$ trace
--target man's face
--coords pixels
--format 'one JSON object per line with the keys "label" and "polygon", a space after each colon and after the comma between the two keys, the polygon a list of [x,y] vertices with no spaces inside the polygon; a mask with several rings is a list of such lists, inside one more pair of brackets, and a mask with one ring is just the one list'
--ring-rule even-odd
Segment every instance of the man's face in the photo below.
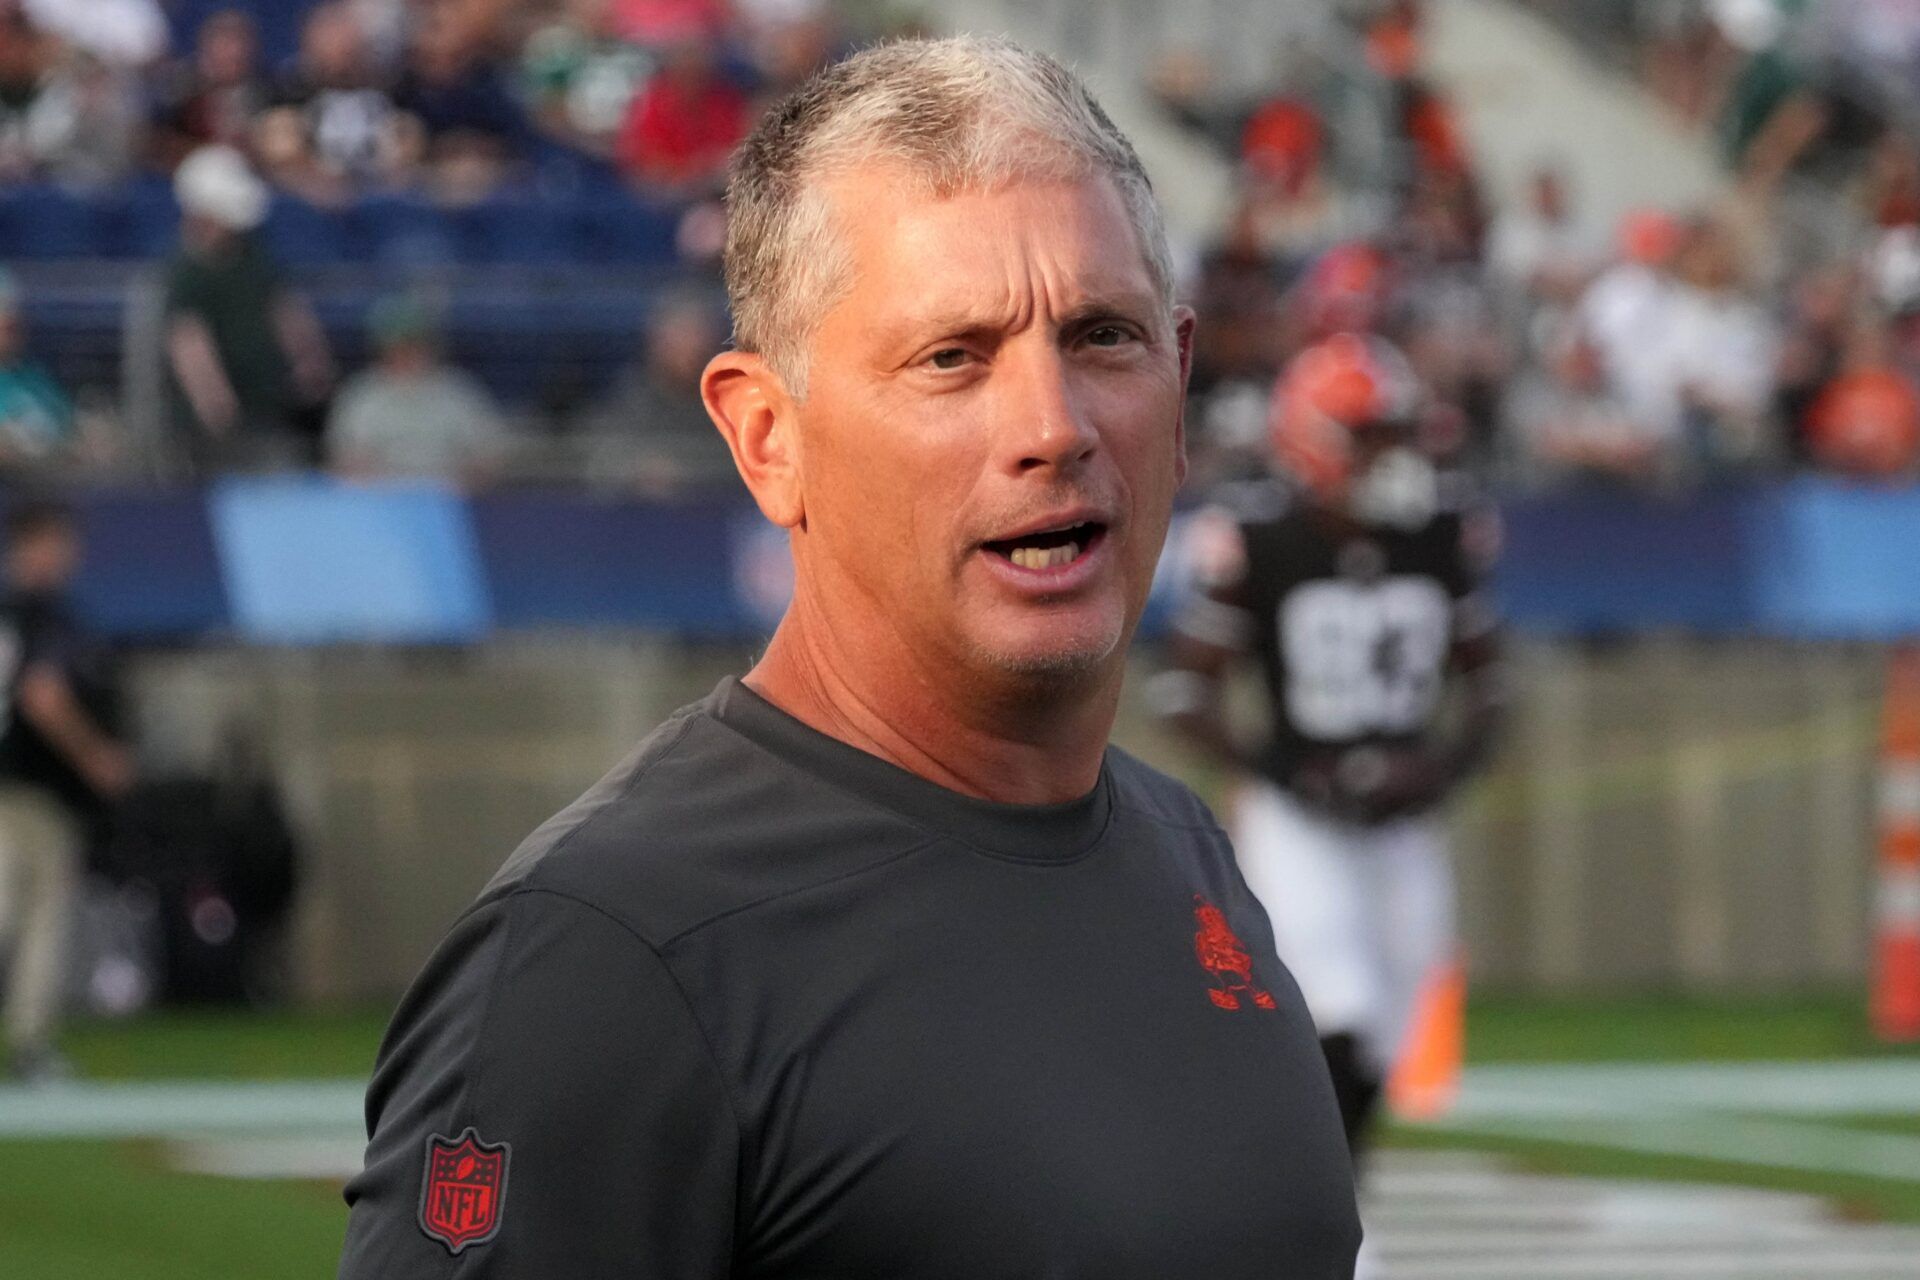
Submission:
{"label": "man's face", "polygon": [[8,575],[14,586],[26,590],[58,590],[71,579],[79,567],[81,550],[78,533],[68,526],[61,524],[43,528],[21,538],[8,550]]}
{"label": "man's face", "polygon": [[211,19],[201,34],[199,61],[201,75],[209,85],[224,86],[243,82],[251,75],[256,54],[256,47],[251,26],[244,19],[229,17]]}
{"label": "man's face", "polygon": [[810,349],[807,399],[798,409],[804,520],[795,542],[798,572],[831,612],[853,611],[897,636],[924,669],[995,680],[1090,671],[1122,646],[1144,605],[1185,464],[1182,413],[1191,313],[1168,315],[1117,191],[1109,180],[1019,181],[992,191],[933,198],[889,168],[875,167],[832,181],[828,189],[851,262],[851,286],[820,321]]}

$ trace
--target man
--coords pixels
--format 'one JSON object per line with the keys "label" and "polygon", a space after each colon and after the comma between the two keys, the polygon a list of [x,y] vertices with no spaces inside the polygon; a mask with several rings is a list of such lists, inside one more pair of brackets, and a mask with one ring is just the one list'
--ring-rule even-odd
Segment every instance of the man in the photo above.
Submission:
{"label": "man", "polygon": [[342,1277],[1052,1277],[1330,1280],[1351,1275],[1359,1228],[1337,1111],[1305,1012],[1219,831],[1192,795],[1104,744],[1183,466],[1181,406],[1193,324],[1172,302],[1163,233],[1135,153],[1077,82],[1054,62],[996,42],[958,40],[888,44],[829,69],[764,118],[734,163],[727,267],[738,345],[708,365],[705,400],[762,512],[791,536],[794,601],[759,664],[677,715],[589,795],[526,842],[449,937],[398,1011],[369,1092],[367,1168],[354,1181]]}
{"label": "man", "polygon": [[424,301],[398,294],[375,302],[368,315],[367,333],[377,353],[375,363],[348,380],[334,401],[327,424],[326,445],[331,464],[345,475],[357,477],[435,477],[478,484],[497,471],[509,444],[509,432],[491,395],[474,376],[441,360],[436,318]]}
{"label": "man", "polygon": [[275,109],[291,109],[300,115],[303,149],[325,177],[353,184],[395,177],[393,152],[400,115],[354,5],[336,1],[311,6],[302,22],[298,52],[279,78],[273,93]]}
{"label": "man", "polygon": [[212,144],[189,155],[176,172],[173,185],[182,211],[181,249],[169,269],[165,295],[167,349],[177,417],[201,460],[211,466],[286,463],[299,460],[310,448],[295,432],[332,387],[333,367],[325,337],[311,309],[286,283],[253,233],[266,216],[270,194],[238,151]]}
{"label": "man", "polygon": [[[1334,1080],[1350,1145],[1358,1155],[1424,978],[1452,942],[1452,884],[1439,807],[1486,757],[1497,725],[1496,630],[1479,579],[1493,536],[1483,517],[1461,513],[1414,442],[1416,387],[1403,358],[1381,339],[1342,333],[1309,348],[1292,361],[1276,386],[1272,415],[1276,452],[1293,484],[1248,486],[1202,516],[1192,539],[1200,588],[1177,621],[1171,669],[1154,679],[1155,700],[1190,740],[1244,776],[1233,815],[1233,840],[1246,880],[1268,910],[1280,954],[1299,980]],[[1272,705],[1264,741],[1251,749],[1233,732],[1222,697],[1225,678],[1246,659],[1257,663]],[[1458,681],[1458,715],[1444,714],[1448,680]]]}
{"label": "man", "polygon": [[244,9],[228,8],[210,13],[197,30],[192,60],[163,71],[155,102],[153,145],[160,163],[171,168],[200,146],[214,144],[244,148],[267,101],[267,82],[260,66],[259,31],[254,17]]}
{"label": "man", "polygon": [[650,312],[640,358],[623,370],[601,400],[584,413],[575,429],[590,482],[611,487],[628,487],[660,497],[734,483],[733,460],[705,412],[701,389],[707,358],[725,340],[724,318],[711,298],[690,293],[668,298]]}
{"label": "man", "polygon": [[0,610],[0,665],[7,693],[4,731],[0,733],[0,942],[11,941],[4,1012],[8,1075],[33,1082],[65,1073],[54,1045],[67,939],[81,875],[82,823],[106,801],[124,793],[132,778],[131,757],[108,728],[111,687],[99,651],[89,643],[64,604],[64,590],[80,561],[80,543],[69,514],[55,505],[21,501],[10,509],[5,520],[5,564],[9,594]]}

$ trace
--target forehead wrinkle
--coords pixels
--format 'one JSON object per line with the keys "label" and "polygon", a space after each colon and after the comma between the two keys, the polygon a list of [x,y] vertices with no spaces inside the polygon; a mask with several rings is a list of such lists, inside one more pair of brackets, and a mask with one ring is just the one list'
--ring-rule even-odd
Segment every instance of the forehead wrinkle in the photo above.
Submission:
{"label": "forehead wrinkle", "polygon": [[[894,164],[884,162],[865,170],[840,170],[819,183],[835,232],[849,251],[847,265],[857,276],[829,310],[889,346],[962,334],[1023,332],[1042,314],[1052,326],[1061,326],[1108,311],[1153,323],[1161,296],[1112,181],[1091,181],[1104,194],[1090,210],[1081,200],[1091,177],[1061,179],[1024,172],[987,187],[974,186],[940,195]],[[1093,218],[1095,230],[1119,234],[1123,253],[1104,252],[1113,235],[1074,237],[1076,253],[1071,259],[1053,257],[1024,232]],[[1061,189],[1070,199],[1042,198],[1039,209],[966,209],[942,218],[937,211],[981,197],[992,197],[1028,184]],[[991,274],[972,271],[960,256],[988,241],[996,246]],[[859,188],[877,177],[886,179],[885,193],[877,203]],[[993,223],[1014,228],[1012,235],[988,234],[976,220],[983,212]],[[964,223],[974,229],[955,254],[955,233]],[[952,262],[952,270],[927,264]]]}

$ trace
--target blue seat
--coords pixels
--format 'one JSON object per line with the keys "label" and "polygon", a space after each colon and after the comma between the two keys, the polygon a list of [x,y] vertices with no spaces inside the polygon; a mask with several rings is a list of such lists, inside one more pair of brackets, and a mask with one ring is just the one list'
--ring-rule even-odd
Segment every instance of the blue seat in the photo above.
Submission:
{"label": "blue seat", "polygon": [[111,257],[109,237],[103,233],[106,223],[98,201],[47,185],[25,184],[0,193],[0,258],[40,260]]}
{"label": "blue seat", "polygon": [[208,17],[221,10],[236,8],[246,11],[254,19],[263,67],[277,67],[293,57],[297,51],[300,26],[313,5],[312,0],[166,0],[161,6],[170,26],[172,51],[180,57],[191,57],[198,30]]}
{"label": "blue seat", "polygon": [[271,253],[282,263],[294,265],[322,265],[349,259],[349,237],[345,219],[339,212],[318,207],[296,197],[283,194],[275,196],[262,229],[262,236]]}
{"label": "blue seat", "polygon": [[379,265],[398,267],[437,266],[458,261],[459,251],[455,233],[448,219],[430,202],[416,197],[383,195],[362,198],[347,214],[356,243],[354,255]]}
{"label": "blue seat", "polygon": [[671,265],[676,259],[675,237],[682,210],[677,206],[652,204],[623,193],[586,195],[575,207],[579,242],[587,261],[656,266]]}
{"label": "blue seat", "polygon": [[180,212],[169,182],[161,176],[137,180],[125,188],[117,205],[115,224],[110,232],[115,242],[115,256],[136,259],[153,259],[167,256],[177,246]]}
{"label": "blue seat", "polygon": [[538,199],[499,198],[448,213],[462,261],[533,265],[560,265],[583,260],[569,205]]}

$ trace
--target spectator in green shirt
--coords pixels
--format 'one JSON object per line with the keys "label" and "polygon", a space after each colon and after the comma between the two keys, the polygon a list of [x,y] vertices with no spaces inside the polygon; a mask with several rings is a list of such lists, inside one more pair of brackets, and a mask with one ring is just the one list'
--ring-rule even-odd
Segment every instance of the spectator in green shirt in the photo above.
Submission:
{"label": "spectator in green shirt", "polygon": [[236,150],[219,145],[200,148],[183,161],[174,178],[182,213],[181,249],[171,265],[166,284],[166,344],[175,396],[175,414],[201,464],[212,468],[283,465],[311,460],[312,430],[333,380],[332,362],[323,333],[308,305],[283,282],[274,263],[252,234],[267,213],[268,190]]}
{"label": "spectator in green shirt", "polygon": [[510,438],[494,400],[474,377],[442,361],[434,314],[418,300],[402,296],[384,299],[372,308],[368,321],[369,336],[378,353],[375,363],[347,381],[335,401],[327,425],[326,445],[330,462],[340,473],[357,478],[393,477],[438,478],[475,485],[490,478],[502,461]]}

